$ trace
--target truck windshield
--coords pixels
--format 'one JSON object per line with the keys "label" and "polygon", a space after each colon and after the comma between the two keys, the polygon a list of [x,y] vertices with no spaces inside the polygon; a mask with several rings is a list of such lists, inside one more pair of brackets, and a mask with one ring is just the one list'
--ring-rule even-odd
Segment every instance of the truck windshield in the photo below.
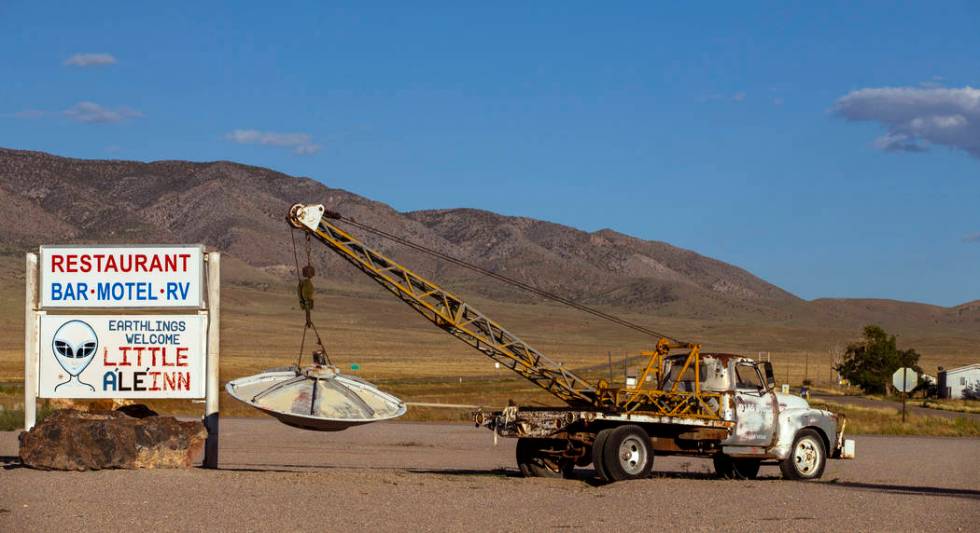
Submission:
{"label": "truck windshield", "polygon": [[735,366],[737,380],[736,385],[737,388],[746,389],[760,390],[764,388],[759,373],[756,369],[755,365],[742,363]]}

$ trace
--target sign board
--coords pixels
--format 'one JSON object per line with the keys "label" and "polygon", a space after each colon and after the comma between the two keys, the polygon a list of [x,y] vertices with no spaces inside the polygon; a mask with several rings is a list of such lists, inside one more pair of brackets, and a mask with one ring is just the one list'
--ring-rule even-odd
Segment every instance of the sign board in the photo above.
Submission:
{"label": "sign board", "polygon": [[201,308],[203,303],[203,247],[197,246],[157,245],[103,246],[40,246],[40,295],[42,308]]}
{"label": "sign board", "polygon": [[46,398],[205,398],[206,343],[205,317],[199,314],[171,315],[44,315],[40,316],[39,396]]}
{"label": "sign board", "polygon": [[914,369],[905,367],[907,368],[900,368],[892,375],[892,383],[898,392],[910,392],[917,386],[918,380],[918,375]]}

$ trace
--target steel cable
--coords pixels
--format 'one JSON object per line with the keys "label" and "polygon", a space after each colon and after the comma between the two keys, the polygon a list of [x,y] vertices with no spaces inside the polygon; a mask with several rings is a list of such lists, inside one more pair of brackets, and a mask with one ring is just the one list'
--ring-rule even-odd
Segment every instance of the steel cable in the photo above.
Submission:
{"label": "steel cable", "polygon": [[682,341],[621,318],[573,301],[561,296],[530,285],[526,283],[500,274],[402,238],[392,234],[356,221],[347,217],[339,216],[338,219],[353,226],[418,251],[481,274],[545,298],[565,305],[619,325],[654,337],[667,339],[676,343],[687,344]]}

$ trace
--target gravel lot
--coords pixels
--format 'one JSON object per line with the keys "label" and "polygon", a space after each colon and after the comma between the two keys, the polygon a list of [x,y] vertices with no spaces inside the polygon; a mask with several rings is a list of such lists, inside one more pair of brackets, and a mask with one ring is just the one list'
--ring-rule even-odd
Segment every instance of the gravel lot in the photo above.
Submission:
{"label": "gravel lot", "polygon": [[588,469],[578,470],[578,481],[517,478],[513,440],[503,439],[495,446],[490,432],[464,425],[381,423],[332,434],[296,430],[269,419],[226,419],[222,421],[221,470],[159,470],[70,473],[33,471],[10,464],[17,451],[16,432],[0,433],[0,454],[8,465],[0,473],[0,531],[117,530],[189,531],[205,529],[256,531],[287,530],[363,531],[442,530],[598,530],[603,527],[680,530],[770,531],[975,531],[980,520],[980,439],[888,437],[857,437],[858,460],[830,462],[823,481],[807,483],[781,481],[776,467],[763,467],[762,479],[751,481],[712,480],[709,462],[699,459],[661,457],[656,460],[654,479],[599,486]]}

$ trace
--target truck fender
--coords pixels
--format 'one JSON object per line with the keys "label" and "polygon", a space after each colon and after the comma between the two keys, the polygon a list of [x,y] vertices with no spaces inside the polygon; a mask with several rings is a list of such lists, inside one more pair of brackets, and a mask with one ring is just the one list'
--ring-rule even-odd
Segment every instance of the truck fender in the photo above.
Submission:
{"label": "truck fender", "polygon": [[795,408],[782,411],[778,415],[777,441],[775,445],[770,451],[771,455],[781,460],[789,454],[796,436],[801,429],[808,428],[816,430],[821,436],[826,450],[829,455],[833,453],[833,446],[829,439],[829,435],[836,435],[837,426],[836,415],[827,411],[808,408]]}

